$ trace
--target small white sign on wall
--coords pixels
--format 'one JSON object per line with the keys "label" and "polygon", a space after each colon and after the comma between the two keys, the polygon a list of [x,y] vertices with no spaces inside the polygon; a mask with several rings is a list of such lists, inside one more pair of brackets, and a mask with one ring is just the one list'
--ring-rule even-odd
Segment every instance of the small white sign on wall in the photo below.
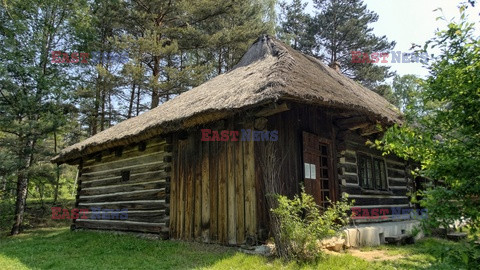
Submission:
{"label": "small white sign on wall", "polygon": [[315,164],[305,163],[304,162],[304,166],[305,178],[308,179],[316,179],[316,168]]}
{"label": "small white sign on wall", "polygon": [[312,164],[306,163],[304,163],[304,167],[305,177],[307,179],[311,179],[311,175],[310,166]]}

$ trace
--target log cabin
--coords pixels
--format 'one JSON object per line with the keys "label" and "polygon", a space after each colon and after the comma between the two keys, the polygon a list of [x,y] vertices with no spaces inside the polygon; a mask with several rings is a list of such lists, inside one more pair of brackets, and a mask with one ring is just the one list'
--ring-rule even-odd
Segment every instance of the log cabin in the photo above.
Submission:
{"label": "log cabin", "polygon": [[[121,220],[75,219],[71,228],[118,230],[161,234],[164,238],[188,240],[229,245],[256,245],[270,237],[268,199],[270,188],[265,177],[273,177],[274,191],[290,196],[298,194],[303,186],[320,206],[328,206],[328,200],[337,201],[347,193],[355,202],[355,206],[364,209],[411,207],[409,193],[415,186],[406,161],[394,156],[385,156],[380,152],[367,146],[365,142],[381,137],[383,128],[402,123],[402,116],[396,108],[381,96],[341,74],[337,66],[333,68],[312,57],[302,54],[270,36],[262,36],[252,45],[235,68],[173,98],[154,109],[120,123],[61,151],[51,162],[59,164],[65,163],[78,166],[77,208],[128,209],[128,219]],[[351,245],[382,242],[382,237],[403,233],[412,227],[410,220],[392,220],[389,214],[381,219],[358,220],[347,233]],[[243,132],[250,131],[275,131],[278,136],[269,142],[262,136],[247,138]],[[232,136],[218,140],[201,132],[238,131],[243,137]],[[273,149],[275,164],[267,163],[266,148]],[[363,237],[357,235],[361,228]]]}

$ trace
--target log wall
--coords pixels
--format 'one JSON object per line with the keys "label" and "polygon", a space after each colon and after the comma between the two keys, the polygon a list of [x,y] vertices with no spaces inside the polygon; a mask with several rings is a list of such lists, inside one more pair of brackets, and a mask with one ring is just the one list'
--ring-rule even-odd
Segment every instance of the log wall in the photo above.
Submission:
{"label": "log wall", "polygon": [[[257,204],[255,176],[254,141],[201,141],[201,134],[199,128],[186,135],[179,135],[174,138],[172,183],[171,190],[171,202],[170,237],[174,239],[192,240],[210,243],[218,243],[231,245],[250,244],[256,244],[257,222]],[[226,124],[217,125],[213,130],[227,129],[232,130],[239,130],[243,128],[253,128],[253,124],[235,125],[232,119]]]}
{"label": "log wall", "polygon": [[[108,150],[88,156],[81,163],[77,194],[76,207],[82,209],[86,208],[90,210],[89,219],[74,219],[74,226],[78,228],[124,230],[151,233],[159,233],[168,236],[170,215],[169,203],[171,164],[171,144],[164,138],[159,139],[153,139],[137,144],[133,144],[123,148],[117,148]],[[127,209],[128,219],[91,219],[92,210],[99,209]]]}
{"label": "log wall", "polygon": [[[399,158],[392,155],[382,157],[382,153],[365,145],[366,138],[362,137],[354,132],[350,132],[344,139],[338,152],[338,176],[341,193],[349,193],[349,198],[355,200],[355,207],[365,208],[369,209],[376,208],[411,208],[409,193],[413,188],[413,180],[408,171],[408,164]],[[362,188],[359,184],[357,161],[357,156],[359,153],[374,157],[385,161],[387,176],[388,190],[384,191],[366,190]],[[390,221],[392,217],[390,213],[386,218],[377,221]],[[369,220],[357,220],[357,222],[373,222],[378,220],[371,219]]]}
{"label": "log wall", "polygon": [[[296,194],[300,194],[300,187],[304,184],[303,173],[304,168],[303,160],[302,132],[307,132],[315,134],[324,139],[331,140],[334,144],[333,129],[331,115],[323,109],[318,107],[291,103],[288,111],[273,115],[268,117],[266,129],[271,130],[278,130],[277,154],[282,163],[280,169],[279,180],[282,184],[281,194],[286,195],[291,198]],[[258,190],[257,188],[258,214],[258,232],[260,241],[264,241],[272,236],[270,232],[269,210],[265,199],[266,195],[263,187],[262,170],[261,162],[256,162],[256,175]],[[255,144],[256,160],[260,158],[262,144]],[[336,164],[334,164],[334,172],[336,169]],[[336,189],[336,184],[331,187]],[[335,158],[335,153],[332,154]],[[333,150],[335,148],[333,143]]]}

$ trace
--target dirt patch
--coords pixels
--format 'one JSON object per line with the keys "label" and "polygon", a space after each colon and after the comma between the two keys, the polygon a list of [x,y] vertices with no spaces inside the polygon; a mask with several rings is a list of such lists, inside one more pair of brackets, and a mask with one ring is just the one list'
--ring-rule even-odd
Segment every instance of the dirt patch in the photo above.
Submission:
{"label": "dirt patch", "polygon": [[347,252],[353,256],[370,261],[390,261],[404,258],[406,256],[402,255],[390,255],[384,250],[375,250],[363,251],[356,249],[349,249]]}

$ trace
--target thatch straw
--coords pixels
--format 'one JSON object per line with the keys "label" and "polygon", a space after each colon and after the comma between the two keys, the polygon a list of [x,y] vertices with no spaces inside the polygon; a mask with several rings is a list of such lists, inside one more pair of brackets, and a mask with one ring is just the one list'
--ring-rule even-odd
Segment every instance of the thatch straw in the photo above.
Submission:
{"label": "thatch straw", "polygon": [[155,136],[209,122],[225,118],[244,109],[276,101],[282,99],[328,107],[346,109],[369,115],[372,119],[387,124],[397,123],[401,121],[398,110],[382,97],[339,73],[312,57],[307,56],[270,37],[266,36],[258,39],[250,48],[234,69],[227,73],[216,77],[139,116],[126,120],[83,141],[66,148],[51,161],[59,163],[68,162],[87,154],[118,146],[137,142]]}

